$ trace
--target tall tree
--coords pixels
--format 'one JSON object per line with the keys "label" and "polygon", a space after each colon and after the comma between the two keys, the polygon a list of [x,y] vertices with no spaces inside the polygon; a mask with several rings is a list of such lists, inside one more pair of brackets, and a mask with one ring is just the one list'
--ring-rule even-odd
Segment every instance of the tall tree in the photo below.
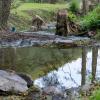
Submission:
{"label": "tall tree", "polygon": [[83,14],[86,14],[87,10],[86,7],[87,9],[86,0],[82,0],[83,6]]}
{"label": "tall tree", "polygon": [[10,12],[11,0],[0,0],[0,28],[2,29],[3,27],[3,29],[7,28],[7,23]]}
{"label": "tall tree", "polygon": [[0,0],[0,27],[1,29],[1,25],[2,17],[2,0]]}

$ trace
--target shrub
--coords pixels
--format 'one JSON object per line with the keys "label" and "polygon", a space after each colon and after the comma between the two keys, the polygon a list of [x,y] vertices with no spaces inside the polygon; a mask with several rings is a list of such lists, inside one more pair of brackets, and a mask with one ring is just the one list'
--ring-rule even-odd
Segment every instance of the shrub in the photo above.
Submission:
{"label": "shrub", "polygon": [[71,21],[76,22],[77,20],[77,16],[71,12],[69,10],[68,15],[68,19]]}
{"label": "shrub", "polygon": [[22,2],[19,0],[12,0],[12,2],[11,9],[15,9],[20,6]]}
{"label": "shrub", "polygon": [[72,0],[70,4],[69,10],[73,12],[73,13],[77,13],[79,10],[79,4],[78,0]]}
{"label": "shrub", "polygon": [[88,100],[100,100],[100,90],[96,90],[96,92],[95,90],[92,96],[90,96],[90,99]]}
{"label": "shrub", "polygon": [[93,29],[100,28],[100,5],[98,6],[94,9],[94,10],[90,12],[86,15],[85,14],[84,18],[80,19],[82,20],[80,23],[81,27],[82,25],[82,29],[83,29],[87,30],[85,29],[89,30],[87,29]]}

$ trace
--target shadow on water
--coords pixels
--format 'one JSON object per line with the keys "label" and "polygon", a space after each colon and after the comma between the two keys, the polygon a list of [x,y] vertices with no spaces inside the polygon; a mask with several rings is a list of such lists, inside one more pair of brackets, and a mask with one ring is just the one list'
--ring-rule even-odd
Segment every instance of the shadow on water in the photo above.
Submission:
{"label": "shadow on water", "polygon": [[31,75],[33,79],[37,79],[34,82],[34,84],[40,87],[40,88],[50,86],[54,86],[62,88],[68,88],[77,87],[81,85],[83,85],[87,82],[86,80],[90,81],[90,76],[93,75],[91,81],[93,82],[95,79],[95,75],[99,80],[100,76],[100,67],[99,69],[100,63],[100,49],[96,48],[97,47],[89,48],[78,48],[60,49],[46,48],[30,47],[26,47],[24,48],[1,48],[0,51],[0,69],[3,69],[14,70],[18,72],[21,72],[26,73]]}

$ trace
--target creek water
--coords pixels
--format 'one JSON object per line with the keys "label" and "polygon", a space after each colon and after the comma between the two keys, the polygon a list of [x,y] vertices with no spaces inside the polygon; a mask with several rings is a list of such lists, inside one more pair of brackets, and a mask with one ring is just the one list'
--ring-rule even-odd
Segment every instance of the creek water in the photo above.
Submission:
{"label": "creek water", "polygon": [[[82,60],[82,48],[76,48],[60,49],[54,48],[56,49],[51,48],[47,48],[31,47],[26,47],[22,48],[0,48],[0,69],[3,69],[14,70],[17,72],[27,73],[27,74],[31,75],[34,80],[34,84],[41,88],[44,87],[51,86],[49,85],[56,86],[62,88],[64,87],[64,89],[67,88],[77,87],[81,85],[81,70],[82,64],[81,66]],[[92,53],[91,48],[87,48],[87,51],[86,56],[87,54],[86,70],[87,80],[90,80],[89,76],[91,76],[92,57]],[[97,67],[97,70],[96,75],[99,80],[100,76],[100,49],[98,49]]]}
{"label": "creek water", "polygon": [[[56,70],[49,72],[47,75],[36,80],[35,79],[35,83],[33,84],[37,85],[42,88],[45,87],[49,86],[50,85],[56,86],[61,88],[64,87],[65,89],[74,88],[81,86],[82,77],[81,72],[82,63],[82,59],[81,55],[75,59],[71,60],[70,62],[66,62],[66,63]],[[87,55],[86,62],[86,80],[88,84],[91,80],[92,66],[92,53],[91,49],[87,49],[87,52],[86,57]],[[97,78],[99,82],[100,78],[100,49],[98,50],[97,65],[96,78]],[[78,55],[78,50],[77,53]]]}

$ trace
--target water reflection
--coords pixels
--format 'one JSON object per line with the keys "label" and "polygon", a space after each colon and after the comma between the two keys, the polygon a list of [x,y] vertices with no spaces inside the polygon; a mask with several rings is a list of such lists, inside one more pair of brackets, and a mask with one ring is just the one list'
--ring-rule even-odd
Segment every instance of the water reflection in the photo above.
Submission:
{"label": "water reflection", "polygon": [[[87,77],[88,79],[88,83],[89,81],[89,77],[91,74],[93,66],[94,64],[94,68],[95,69],[96,69],[96,60],[97,62],[97,67],[96,77],[99,78],[100,78],[100,66],[99,68],[100,64],[100,49],[98,50],[93,48],[93,53],[92,55],[92,50],[89,49],[89,51],[87,48],[83,48],[82,57],[82,58],[80,57],[75,60],[71,60],[73,61],[65,64],[60,68],[59,67],[57,71],[53,71],[48,74],[48,75],[43,77],[36,80],[35,80],[34,84],[40,86],[38,87],[43,87],[53,85],[53,86],[57,85],[56,86],[61,88],[63,87],[68,88],[77,87],[81,85],[81,81],[82,79],[82,85],[84,85]],[[81,79],[81,70],[82,68],[82,74],[83,74]],[[55,75],[56,77],[56,81],[55,80]],[[94,57],[92,60],[92,56]],[[94,74],[95,72],[95,70],[94,70]],[[98,58],[97,56],[98,53]],[[83,69],[82,67],[83,64]],[[83,57],[83,61],[82,59]],[[56,82],[57,81],[57,84]]]}
{"label": "water reflection", "polygon": [[[40,86],[38,87],[43,87],[51,85],[56,86],[60,88],[68,88],[77,87],[82,84],[83,85],[84,85],[87,78],[87,76],[91,76],[91,71],[94,77],[92,81],[96,80],[95,79],[95,73],[98,79],[100,79],[100,67],[99,69],[100,63],[100,49],[98,50],[95,48],[93,48],[93,52],[91,49],[85,48],[82,49],[80,48],[59,49],[42,48],[32,47],[26,47],[24,48],[4,48],[0,49],[0,69],[7,69],[14,70],[18,72],[22,72],[27,73],[31,75],[33,79],[40,77],[39,79],[35,80],[34,84]],[[82,73],[81,70],[81,68],[82,69]],[[49,74],[47,75],[46,75],[47,73]],[[93,60],[92,58],[93,55]],[[98,55],[98,60],[97,58]],[[81,75],[83,72],[82,76]],[[86,77],[84,76],[87,75]],[[81,81],[82,78],[82,83]],[[96,67],[97,64],[97,68]],[[97,69],[97,71],[95,70]],[[49,73],[47,72],[51,72]],[[41,77],[42,75],[43,77]],[[54,70],[55,69],[57,70]],[[96,71],[96,74],[95,72]]]}
{"label": "water reflection", "polygon": [[85,85],[86,75],[86,62],[87,52],[86,47],[83,47],[82,50],[82,61],[81,74],[82,78],[81,81],[81,85]]}
{"label": "water reflection", "polygon": [[76,59],[81,56],[81,49],[76,48],[72,49],[74,48],[64,49],[56,49],[44,48],[30,47],[27,47],[23,48],[1,48],[0,51],[0,69],[7,69],[14,70],[18,72],[22,72],[27,73],[31,75],[33,79],[35,79],[41,76],[45,75],[52,70],[57,69],[61,66],[67,62],[71,62],[71,61]]}
{"label": "water reflection", "polygon": [[98,50],[98,48],[97,47],[93,47],[92,54],[92,82],[95,81],[96,75],[97,63]]}

